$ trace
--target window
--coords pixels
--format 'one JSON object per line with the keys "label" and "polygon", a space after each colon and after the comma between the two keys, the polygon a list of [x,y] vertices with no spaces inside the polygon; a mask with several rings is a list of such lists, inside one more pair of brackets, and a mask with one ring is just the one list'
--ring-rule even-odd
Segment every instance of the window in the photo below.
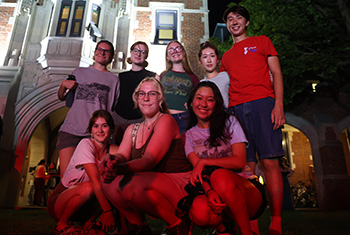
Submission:
{"label": "window", "polygon": [[99,30],[98,27],[98,26],[100,15],[101,8],[98,5],[94,4],[92,6],[92,10],[91,21],[87,29],[88,29],[91,39],[95,42],[97,41],[97,37],[102,37],[102,35]]}
{"label": "window", "polygon": [[81,35],[81,29],[82,29],[85,5],[85,1],[79,1],[75,3],[75,9],[73,17],[71,29],[70,36],[73,37],[80,37]]}
{"label": "window", "polygon": [[[71,16],[73,2],[72,0],[63,0],[62,3],[59,18],[56,32],[56,36],[60,36],[64,37],[67,36],[68,32],[68,27],[70,20]],[[76,1],[75,4],[74,8],[73,17],[71,20],[71,27],[69,35],[71,37],[80,37],[84,18],[85,3],[87,3],[84,1]]]}
{"label": "window", "polygon": [[157,44],[166,44],[171,41],[173,40],[177,40],[177,11],[175,10],[156,10],[156,30],[154,43]]}
{"label": "window", "polygon": [[63,1],[62,2],[61,9],[57,27],[56,36],[66,36],[69,19],[70,13],[71,11],[72,1],[69,1],[65,0]]}

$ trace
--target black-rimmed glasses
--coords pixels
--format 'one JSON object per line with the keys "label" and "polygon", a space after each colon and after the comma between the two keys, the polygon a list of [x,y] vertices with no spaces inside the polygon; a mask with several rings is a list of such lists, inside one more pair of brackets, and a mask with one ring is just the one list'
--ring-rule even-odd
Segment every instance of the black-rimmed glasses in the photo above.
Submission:
{"label": "black-rimmed glasses", "polygon": [[156,91],[152,91],[146,92],[142,91],[138,91],[137,94],[138,95],[138,99],[143,99],[147,96],[150,98],[148,99],[154,100],[158,99],[160,95],[160,93]]}

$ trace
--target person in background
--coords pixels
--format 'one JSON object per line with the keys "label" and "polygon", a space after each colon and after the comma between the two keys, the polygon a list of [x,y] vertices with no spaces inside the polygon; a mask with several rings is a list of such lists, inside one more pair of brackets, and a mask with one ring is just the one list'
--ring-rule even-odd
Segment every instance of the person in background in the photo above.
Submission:
{"label": "person in background", "polygon": [[289,178],[290,177],[294,174],[294,170],[291,169],[287,159],[286,157],[283,157],[279,159],[279,163],[281,170],[283,182],[283,197],[282,210],[292,210],[294,209],[293,202],[292,198],[290,185]]}
{"label": "person in background", "polygon": [[94,54],[94,64],[87,68],[79,67],[72,72],[76,80],[63,80],[58,90],[58,98],[65,101],[67,90],[75,89],[74,101],[68,113],[64,122],[61,126],[58,135],[56,148],[59,150],[60,172],[61,177],[62,177],[78,143],[84,138],[90,137],[90,134],[85,131],[90,117],[94,111],[101,109],[111,112],[116,105],[119,94],[119,77],[108,71],[107,66],[112,62],[114,55],[114,48],[112,43],[103,39],[102,41],[98,42]]}
{"label": "person in background", "polygon": [[70,228],[69,223],[74,217],[79,218],[88,216],[94,218],[95,214],[95,210],[91,206],[97,200],[103,211],[98,222],[102,225],[102,229],[106,231],[113,231],[115,228],[115,221],[113,208],[103,193],[99,179],[100,175],[98,168],[99,162],[109,154],[109,148],[108,141],[114,128],[114,124],[113,119],[110,113],[104,110],[97,110],[92,115],[89,121],[87,130],[91,137],[81,140],[76,148],[65,172],[60,182],[51,195],[48,201],[48,211],[52,218],[57,222],[57,226],[53,229],[54,234],[59,234],[71,231],[74,235],[74,227]]}
{"label": "person in background", "polygon": [[[232,36],[234,44],[223,56],[220,71],[227,71],[230,77],[229,100],[229,108],[239,119],[244,130],[249,144],[247,151],[247,162],[251,169],[255,169],[257,155],[261,164],[261,168],[264,172],[269,199],[271,214],[270,235],[278,235],[282,234],[281,221],[281,212],[283,196],[283,182],[278,159],[285,155],[282,145],[282,133],[281,129],[285,121],[283,102],[283,78],[279,61],[278,55],[270,39],[265,36],[248,37],[247,28],[250,22],[250,18],[248,10],[240,5],[236,5],[229,8],[224,12],[223,19],[228,29]],[[252,222],[253,230],[256,234],[260,234],[257,220]]]}
{"label": "person in background", "polygon": [[113,117],[116,125],[115,144],[119,145],[121,141],[126,128],[131,124],[140,122],[144,121],[142,115],[139,110],[135,108],[132,98],[132,94],[139,83],[146,77],[159,77],[156,73],[149,71],[145,69],[148,65],[147,59],[149,51],[149,47],[146,43],[142,41],[138,41],[133,44],[130,49],[130,57],[126,60],[132,66],[130,71],[119,73],[120,85],[120,94],[118,102]]}
{"label": "person in background", "polygon": [[190,212],[190,216],[193,222],[199,226],[216,228],[216,234],[232,234],[231,227],[226,224],[232,224],[233,220],[238,227],[241,234],[252,235],[249,220],[259,217],[266,207],[266,201],[263,186],[259,183],[257,178],[246,164],[246,149],[247,141],[239,122],[234,116],[227,113],[223,103],[223,99],[217,86],[213,82],[205,81],[196,86],[192,92],[188,101],[190,116],[189,125],[190,129],[186,133],[185,149],[187,157],[194,167],[190,181],[193,185],[201,184],[204,194],[196,197],[193,202]]}
{"label": "person in background", "polygon": [[166,69],[160,76],[160,80],[163,86],[164,86],[165,98],[169,108],[170,112],[178,124],[181,133],[185,132],[187,127],[188,112],[186,103],[190,94],[192,89],[198,84],[199,80],[198,78],[192,71],[187,58],[187,54],[185,49],[181,43],[177,41],[172,41],[167,44],[166,50]]}
{"label": "person in background", "polygon": [[228,108],[228,88],[229,90],[230,82],[229,77],[226,71],[220,72],[220,74],[217,70],[218,65],[220,61],[220,56],[217,47],[211,43],[207,41],[200,45],[200,49],[198,55],[199,61],[205,71],[206,75],[205,76],[201,81],[201,82],[206,81],[210,81],[215,83],[219,89],[223,98],[225,108]]}
{"label": "person in background", "polygon": [[153,233],[146,222],[144,214],[163,219],[167,224],[167,231],[169,235],[174,234],[188,234],[188,229],[184,221],[178,218],[175,214],[177,202],[186,194],[184,187],[189,181],[191,166],[186,159],[180,131],[175,121],[172,116],[168,114],[168,109],[165,101],[163,88],[160,82],[154,77],[146,77],[138,86],[133,95],[134,102],[138,106],[144,117],[144,121],[141,123],[132,124],[127,128],[122,141],[115,155],[100,165],[100,169],[104,182],[102,186],[106,195],[111,202],[130,223],[130,234],[138,234],[147,235]]}
{"label": "person in background", "polygon": [[35,189],[34,196],[34,205],[37,206],[41,206],[41,202],[43,197],[45,181],[45,171],[46,173],[45,164],[46,162],[43,158],[38,164],[35,170],[34,175],[35,173],[34,185]]}

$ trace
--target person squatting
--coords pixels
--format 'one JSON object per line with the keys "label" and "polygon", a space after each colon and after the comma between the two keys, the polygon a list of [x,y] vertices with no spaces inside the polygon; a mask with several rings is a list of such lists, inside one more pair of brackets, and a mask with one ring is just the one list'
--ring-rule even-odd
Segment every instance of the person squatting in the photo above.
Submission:
{"label": "person squatting", "polygon": [[[198,60],[206,76],[201,80],[192,72],[185,47],[178,41],[170,41],[165,49],[166,69],[159,75],[147,70],[149,49],[145,42],[138,41],[131,45],[129,62],[133,68],[116,76],[107,69],[114,56],[114,47],[109,41],[99,41],[94,52],[95,64],[87,68],[78,68],[72,73],[76,80],[64,80],[58,90],[59,100],[67,100],[67,90],[73,93],[73,103],[59,134],[57,146],[59,152],[61,180],[48,200],[48,212],[58,223],[53,230],[54,234],[79,234],[79,230],[91,234],[104,234],[108,232],[121,235],[152,234],[152,228],[147,224],[146,216],[162,219],[166,224],[164,234],[188,235],[192,233],[194,226],[215,229],[215,234],[260,234],[257,220],[264,211],[267,203],[264,187],[260,184],[254,172],[258,157],[265,174],[271,212],[270,235],[281,234],[282,179],[278,161],[284,154],[281,145],[281,128],[284,124],[283,99],[283,80],[277,53],[270,40],[265,36],[249,37],[246,31],[250,21],[249,12],[239,5],[228,8],[222,17],[234,41],[233,47],[224,54],[219,71],[220,56],[217,47],[208,41],[199,45]],[[84,92],[84,88],[99,89],[99,94],[88,98]],[[246,47],[254,47],[259,53],[247,51]],[[256,115],[264,117],[257,123]],[[246,113],[248,105],[251,113]]]}

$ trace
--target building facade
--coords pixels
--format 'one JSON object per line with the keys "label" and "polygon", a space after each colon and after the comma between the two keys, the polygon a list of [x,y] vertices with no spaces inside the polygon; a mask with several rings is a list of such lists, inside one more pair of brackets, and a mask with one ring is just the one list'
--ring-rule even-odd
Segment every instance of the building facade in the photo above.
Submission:
{"label": "building facade", "polygon": [[[203,73],[197,61],[197,54],[200,43],[209,39],[208,6],[207,0],[165,0],[161,1],[141,0],[34,0],[7,1],[1,0],[0,5],[0,113],[4,123],[0,145],[0,207],[12,207],[26,205],[30,184],[29,168],[35,166],[42,158],[49,162],[57,162],[58,154],[55,148],[57,132],[68,110],[63,102],[57,99],[57,90],[61,82],[78,66],[90,66],[93,62],[92,56],[97,41],[104,39],[111,41],[116,49],[116,55],[110,69],[115,73],[130,69],[124,60],[129,56],[129,48],[136,41],[145,41],[150,49],[147,68],[160,74],[165,68],[165,47],[170,40],[177,40],[183,43],[194,72],[201,78]],[[333,98],[317,97],[313,103],[305,103],[286,113],[286,127],[284,131],[284,145],[293,169],[297,169],[291,181],[297,182],[310,176],[309,165],[314,166],[318,204],[321,209],[350,208],[350,185],[349,128],[350,124],[349,105],[349,93],[344,93],[337,102],[325,107],[316,105],[328,102]]]}

